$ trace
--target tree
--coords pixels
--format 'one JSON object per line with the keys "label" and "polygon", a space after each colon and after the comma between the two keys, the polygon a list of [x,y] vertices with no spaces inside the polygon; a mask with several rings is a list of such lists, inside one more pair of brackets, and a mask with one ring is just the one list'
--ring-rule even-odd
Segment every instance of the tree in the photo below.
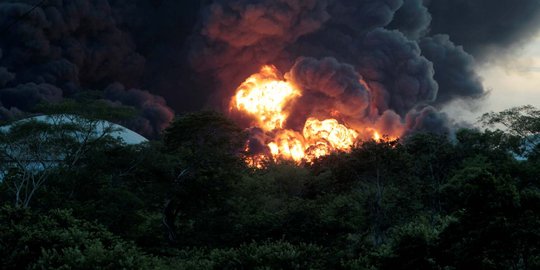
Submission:
{"label": "tree", "polygon": [[481,118],[480,121],[486,125],[491,126],[499,124],[503,125],[511,133],[522,137],[526,137],[540,133],[540,110],[530,105],[524,105],[526,106],[515,107],[496,113],[492,112],[484,114]]}
{"label": "tree", "polygon": [[480,122],[489,127],[502,126],[511,135],[519,137],[526,144],[522,150],[526,156],[528,151],[537,155],[540,154],[540,148],[539,150],[540,140],[539,136],[540,132],[540,110],[530,105],[515,107],[496,113],[492,112],[484,114],[480,119]]}
{"label": "tree", "polygon": [[70,170],[82,159],[92,146],[106,139],[110,139],[110,135],[115,129],[111,123],[68,115],[53,115],[45,117],[42,121],[31,119],[14,123],[0,133],[0,175],[13,193],[14,197],[14,206],[19,207],[28,207],[35,194],[46,182],[55,170]]}
{"label": "tree", "polygon": [[419,180],[420,187],[417,192],[423,197],[424,204],[426,205],[431,213],[431,219],[434,221],[437,215],[441,215],[443,211],[440,193],[441,188],[446,182],[450,176],[452,170],[460,165],[460,159],[457,158],[458,154],[452,144],[446,136],[426,133],[419,133],[406,138],[404,145],[410,155],[414,157],[412,160],[412,172]]}
{"label": "tree", "polygon": [[465,167],[457,172],[443,189],[446,200],[451,206],[452,214],[457,219],[449,224],[441,233],[438,246],[439,254],[438,261],[444,265],[453,266],[459,269],[470,267],[477,269],[528,269],[521,267],[524,247],[516,229],[522,226],[518,224],[522,210],[520,204],[520,195],[512,178],[504,175],[497,175],[493,173],[493,165],[484,156],[464,161]]}
{"label": "tree", "polygon": [[[175,219],[181,213],[195,216],[205,213],[214,221],[218,223],[221,213],[215,211],[224,211],[223,204],[231,187],[231,183],[240,177],[240,173],[246,170],[241,154],[246,140],[245,133],[231,121],[219,113],[211,112],[203,112],[183,115],[174,121],[164,132],[164,145],[167,152],[179,157],[179,163],[176,168],[177,175],[171,184],[170,193],[164,207],[164,216],[163,223],[168,232],[169,241],[176,244]],[[207,220],[199,224],[199,228],[212,227],[213,223]],[[217,234],[215,239],[220,237],[217,228],[213,228],[211,234]]]}
{"label": "tree", "polygon": [[[401,143],[394,141],[389,141],[375,142],[371,141],[363,143],[361,147],[353,150],[352,154],[356,162],[353,166],[357,171],[360,188],[366,193],[366,206],[369,209],[370,227],[372,242],[374,246],[378,246],[382,244],[386,241],[386,233],[391,224],[406,216],[411,209],[406,208],[415,206],[412,202],[416,202],[413,181],[408,177],[412,174],[409,172],[411,159]],[[404,199],[409,201],[408,205],[399,202]]]}
{"label": "tree", "polygon": [[293,244],[283,241],[276,241],[274,242],[267,241],[263,242],[254,242],[243,244],[236,248],[229,248],[206,250],[190,250],[183,252],[177,256],[172,262],[175,269],[332,269],[327,264],[327,259],[328,255],[322,247],[316,245],[303,243]]}
{"label": "tree", "polygon": [[104,227],[94,223],[81,220],[74,218],[69,210],[51,210],[44,213],[36,213],[28,209],[15,208],[3,205],[0,210],[0,268],[5,269],[158,269],[162,263],[155,258],[144,253],[132,243],[122,240],[108,231]]}

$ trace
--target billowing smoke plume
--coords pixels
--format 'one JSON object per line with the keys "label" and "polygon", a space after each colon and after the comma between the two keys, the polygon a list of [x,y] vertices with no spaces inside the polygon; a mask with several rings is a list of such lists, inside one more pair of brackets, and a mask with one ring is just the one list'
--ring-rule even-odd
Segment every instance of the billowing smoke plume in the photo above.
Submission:
{"label": "billowing smoke plume", "polygon": [[[239,82],[263,64],[276,64],[281,70],[288,71],[287,78],[305,91],[291,115],[327,117],[337,110],[342,119],[350,123],[377,122],[401,121],[398,116],[404,117],[416,106],[436,102],[439,86],[434,77],[435,73],[433,63],[423,55],[418,42],[411,38],[419,38],[426,30],[429,16],[419,22],[403,21],[408,37],[398,30],[391,30],[384,28],[391,23],[395,14],[402,6],[408,9],[401,17],[416,13],[427,13],[427,9],[416,0],[403,6],[403,1],[372,1],[216,1],[207,9],[211,14],[208,20],[203,20],[200,32],[201,46],[194,47],[194,56],[200,69],[210,73],[219,79],[222,96],[219,101],[232,94]],[[297,129],[305,120],[292,117],[288,126]],[[421,121],[423,114],[419,114],[415,116]],[[418,12],[410,11],[418,7]],[[382,126],[394,126],[394,124],[386,124]],[[444,59],[439,61],[452,62]]]}
{"label": "billowing smoke plume", "polygon": [[[71,1],[49,0],[32,10],[36,1],[13,1],[0,4],[0,47],[4,55],[0,60],[0,103],[4,112],[29,110],[39,102],[57,102],[78,92],[90,89],[100,89],[114,81],[122,82],[127,85],[137,85],[144,69],[144,58],[137,52],[129,34],[122,31],[116,26],[111,7],[107,1],[75,0]],[[170,120],[170,118],[156,117],[147,121]],[[147,128],[145,135],[156,135]],[[154,123],[161,127],[168,122]],[[144,112],[141,117],[146,118]]]}
{"label": "billowing smoke plume", "polygon": [[431,25],[431,34],[448,34],[457,45],[462,45],[467,52],[482,60],[494,53],[504,53],[512,46],[523,42],[539,31],[540,19],[540,1],[534,0],[523,0],[517,1],[509,0],[426,0],[426,4],[433,18]]}
{"label": "billowing smoke plume", "polygon": [[[438,108],[457,98],[476,99],[486,95],[480,79],[474,69],[476,62],[489,60],[489,52],[504,50],[531,37],[540,21],[540,3],[536,0],[384,0],[137,0],[8,0],[0,2],[0,119],[5,119],[31,110],[38,102],[56,102],[73,97],[81,91],[96,90],[113,103],[134,107],[140,112],[130,127],[151,136],[155,135],[172,120],[173,112],[168,106],[179,112],[199,109],[204,106],[227,111],[231,97],[241,82],[265,64],[273,64],[291,81],[301,86],[305,93],[297,103],[309,103],[310,107],[297,105],[295,115],[333,115],[351,124],[369,123],[384,130],[404,129],[446,132],[449,127],[449,117],[438,112]],[[302,120],[293,117],[286,124],[295,128]]]}
{"label": "billowing smoke plume", "polygon": [[422,37],[428,33],[430,24],[432,20],[431,14],[429,13],[427,8],[424,5],[424,0],[405,0],[401,8],[395,13],[392,22],[388,26],[389,29],[396,29],[403,33],[404,35],[413,40],[416,40]]}
{"label": "billowing smoke plume", "polygon": [[422,52],[433,64],[436,71],[434,78],[439,83],[439,90],[435,104],[441,104],[457,98],[481,98],[485,93],[480,77],[476,73],[473,67],[475,63],[474,58],[465,52],[462,47],[458,47],[452,43],[447,35],[434,35],[436,36],[422,38],[419,42]]}
{"label": "billowing smoke plume", "polygon": [[153,95],[147,91],[135,89],[126,90],[123,85],[117,83],[111,85],[105,89],[105,97],[109,100],[125,105],[131,106],[139,110],[142,114],[132,121],[130,126],[143,133],[144,134],[156,134],[163,130],[173,118],[174,113],[166,104],[165,100],[161,97]]}
{"label": "billowing smoke plume", "polygon": [[337,110],[347,121],[353,121],[365,115],[370,102],[370,96],[366,85],[362,83],[361,78],[351,65],[339,63],[335,58],[323,58],[321,61],[314,58],[299,58],[292,68],[287,77],[296,85],[306,90],[302,95],[297,102],[307,104],[316,104],[320,106],[294,106],[299,110],[292,113],[291,119],[301,121],[297,124],[303,124],[308,116],[312,116],[324,118],[328,118],[334,115]]}

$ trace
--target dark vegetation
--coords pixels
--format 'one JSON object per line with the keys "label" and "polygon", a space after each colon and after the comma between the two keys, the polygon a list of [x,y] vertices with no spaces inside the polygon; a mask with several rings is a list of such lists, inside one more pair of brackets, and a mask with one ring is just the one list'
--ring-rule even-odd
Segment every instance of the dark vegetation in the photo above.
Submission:
{"label": "dark vegetation", "polygon": [[[48,174],[27,204],[17,204],[13,186],[41,178],[37,175],[23,183],[24,168],[9,170],[0,186],[0,268],[5,269],[540,269],[540,149],[537,136],[540,131],[540,112],[532,107],[523,107],[484,116],[482,122],[502,129],[482,131],[463,129],[451,137],[432,134],[416,134],[397,141],[362,142],[349,153],[340,153],[319,160],[311,165],[297,166],[286,162],[270,164],[263,170],[248,168],[242,160],[243,131],[217,113],[200,113],[181,116],[164,132],[162,140],[142,145],[126,145],[115,139],[103,137],[73,153],[78,142],[56,135],[46,143],[57,153],[65,153],[56,165],[34,174]],[[24,143],[22,134],[58,132],[34,123],[25,123],[15,129],[18,134],[0,133],[0,144]],[[4,168],[8,157],[2,156]]]}

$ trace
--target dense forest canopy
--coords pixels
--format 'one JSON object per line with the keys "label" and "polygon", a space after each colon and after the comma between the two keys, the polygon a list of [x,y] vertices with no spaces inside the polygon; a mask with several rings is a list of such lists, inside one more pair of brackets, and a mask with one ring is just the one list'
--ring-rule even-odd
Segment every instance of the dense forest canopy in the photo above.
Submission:
{"label": "dense forest canopy", "polygon": [[[24,122],[0,133],[0,169],[5,176],[0,184],[0,269],[366,269],[538,269],[540,265],[540,145],[538,141],[540,114],[537,108],[526,106],[484,115],[480,122],[492,127],[485,130],[461,129],[451,136],[419,133],[395,140],[370,140],[358,143],[350,152],[340,152],[303,165],[287,162],[269,162],[261,169],[246,166],[242,149],[245,132],[219,113],[203,112],[182,115],[176,118],[161,139],[138,145],[127,145],[120,140],[106,135],[77,140],[44,123]],[[41,168],[14,165],[13,150],[24,151],[32,158],[38,138],[47,142],[38,149],[62,157],[55,165]],[[93,124],[90,120],[63,127],[81,134]],[[82,110],[88,119],[97,119],[99,114],[90,115]],[[30,190],[31,198],[18,196]]]}

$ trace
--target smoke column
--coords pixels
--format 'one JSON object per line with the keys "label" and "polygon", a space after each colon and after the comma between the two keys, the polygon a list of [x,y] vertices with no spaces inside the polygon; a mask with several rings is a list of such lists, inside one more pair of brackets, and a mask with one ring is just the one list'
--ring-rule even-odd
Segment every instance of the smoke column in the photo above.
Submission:
{"label": "smoke column", "polygon": [[[8,0],[0,2],[0,119],[8,119],[22,115],[40,102],[57,102],[89,90],[101,92],[101,99],[136,108],[140,114],[128,125],[147,136],[156,136],[172,119],[175,113],[211,108],[227,112],[230,98],[240,83],[265,64],[273,64],[291,81],[301,86],[304,92],[294,114],[329,115],[337,108],[342,119],[353,125],[369,123],[384,130],[404,128],[409,132],[422,131],[447,132],[452,128],[450,117],[437,112],[440,107],[455,99],[479,99],[487,93],[474,69],[475,63],[489,61],[495,56],[506,53],[511,46],[522,43],[535,33],[540,17],[540,3],[535,0],[514,1],[510,0],[218,0],[209,1],[187,0],[47,0],[38,5],[38,0]],[[292,117],[285,125],[296,127],[306,119]]]}

